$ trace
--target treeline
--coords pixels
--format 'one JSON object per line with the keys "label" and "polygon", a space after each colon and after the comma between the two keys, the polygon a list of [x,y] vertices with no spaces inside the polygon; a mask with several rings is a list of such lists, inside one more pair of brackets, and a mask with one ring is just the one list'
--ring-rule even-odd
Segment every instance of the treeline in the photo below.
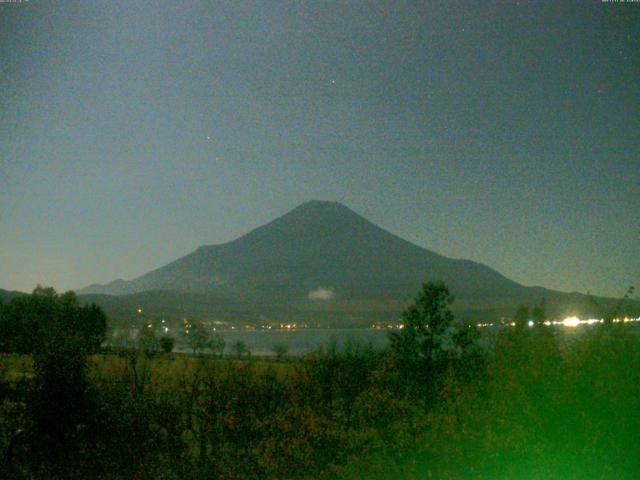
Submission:
{"label": "treeline", "polygon": [[12,298],[6,305],[0,302],[0,352],[9,352],[30,354],[44,351],[47,344],[65,337],[73,340],[91,353],[96,351],[105,339],[107,324],[106,316],[100,308],[93,304],[81,306],[74,292],[70,291],[59,296],[53,288],[37,286],[31,294]]}
{"label": "treeline", "polygon": [[[212,356],[148,356],[130,349],[123,355],[86,357],[82,352],[49,344],[44,355],[34,356],[34,377],[3,385],[0,415],[0,453],[6,478],[270,479],[543,478],[638,478],[640,460],[634,452],[640,447],[640,416],[636,415],[640,394],[640,345],[626,324],[602,324],[567,334],[550,328],[504,329],[493,336],[479,338],[473,328],[456,324],[449,308],[453,299],[443,284],[426,284],[415,302],[403,314],[404,329],[391,336],[390,349],[381,352],[354,343],[339,352],[332,344],[300,359],[283,362],[225,360]],[[65,368],[55,367],[62,351]]]}

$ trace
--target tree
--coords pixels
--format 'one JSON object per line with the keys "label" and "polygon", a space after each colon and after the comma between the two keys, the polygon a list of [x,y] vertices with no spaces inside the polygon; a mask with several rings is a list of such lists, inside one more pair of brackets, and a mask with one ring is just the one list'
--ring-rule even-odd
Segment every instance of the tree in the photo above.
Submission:
{"label": "tree", "polygon": [[406,388],[412,396],[423,399],[425,405],[429,405],[434,397],[438,388],[437,383],[441,375],[446,369],[447,356],[445,352],[445,344],[451,340],[453,316],[450,307],[454,298],[444,283],[440,282],[429,282],[422,285],[422,290],[414,303],[402,312],[403,328],[397,333],[392,331],[389,335],[392,351],[395,356],[395,361],[403,382],[399,387]]}
{"label": "tree", "polygon": [[220,358],[223,356],[226,344],[224,338],[223,334],[214,334],[211,339],[210,346],[213,354],[219,356]]}
{"label": "tree", "polygon": [[633,294],[635,290],[634,286],[629,286],[623,297],[619,300],[610,308],[608,308],[599,301],[594,296],[587,292],[588,299],[591,307],[594,311],[594,316],[600,316],[604,319],[604,323],[608,325],[612,324],[614,319],[621,317],[626,309],[625,305]]}
{"label": "tree", "polygon": [[279,361],[280,362],[284,360],[288,353],[288,347],[284,345],[275,345],[272,350],[276,356],[278,362]]}
{"label": "tree", "polygon": [[526,325],[530,318],[529,309],[526,305],[520,305],[516,310],[515,314],[512,321],[516,323],[516,328],[523,329]]}
{"label": "tree", "polygon": [[57,297],[56,290],[52,287],[43,287],[42,285],[38,284],[32,292],[32,297],[39,297],[45,299],[53,299]]}
{"label": "tree", "polygon": [[77,336],[76,341],[81,342],[89,354],[97,351],[106,336],[107,320],[102,309],[94,304],[81,306],[75,294],[71,291],[59,296],[53,288],[38,285],[31,295],[22,296],[12,299],[3,309],[3,317],[0,323],[0,350],[21,353],[34,353],[43,349],[47,342],[55,335]]}
{"label": "tree", "polygon": [[444,337],[453,320],[453,315],[449,307],[455,299],[443,282],[428,282],[423,285],[421,293],[412,305],[403,311],[402,315],[403,327],[399,333],[391,332],[390,337],[392,350],[404,358],[416,360],[423,359],[430,363],[442,349]]}
{"label": "tree", "polygon": [[123,328],[119,328],[114,330],[114,331],[110,338],[110,342],[113,346],[118,348],[120,353],[122,353],[123,349],[130,348],[133,346],[132,343],[129,330]]}
{"label": "tree", "polygon": [[106,316],[100,307],[94,304],[82,306],[83,310],[81,317],[81,325],[78,330],[85,338],[90,351],[96,351],[105,340],[106,339],[107,325],[107,318]]}
{"label": "tree", "polygon": [[69,291],[59,297],[61,310],[61,315],[70,330],[76,332],[84,339],[87,349],[91,352],[96,352],[106,338],[107,322],[106,317],[101,308],[94,304],[87,305],[80,307],[77,297],[73,291]]}
{"label": "tree", "polygon": [[247,346],[245,342],[241,340],[237,340],[239,341],[235,342],[233,347],[236,354],[239,359],[244,355],[249,356],[250,356],[250,351]]}
{"label": "tree", "polygon": [[13,320],[29,328],[17,331],[32,337],[32,342],[19,341],[22,347],[28,347],[33,355],[34,378],[27,402],[27,410],[30,421],[26,432],[29,439],[32,456],[36,464],[46,465],[52,478],[68,478],[73,470],[72,461],[79,446],[92,429],[87,427],[91,420],[94,406],[87,376],[88,354],[97,350],[104,339],[106,331],[106,317],[100,308],[94,305],[81,306],[73,291],[59,296],[54,289],[38,286],[31,295],[16,300],[12,307]]}
{"label": "tree", "polygon": [[175,339],[170,336],[166,335],[160,338],[160,346],[163,351],[168,354],[172,351],[175,345]]}
{"label": "tree", "polygon": [[625,315],[626,304],[627,304],[630,297],[632,297],[635,289],[634,286],[629,286],[627,290],[624,295],[615,305],[612,310],[606,313],[604,317],[607,323],[611,323],[615,319],[619,318]]}
{"label": "tree", "polygon": [[146,354],[150,356],[154,354],[159,350],[160,346],[158,339],[156,335],[155,329],[150,325],[143,325],[138,332],[136,340],[138,347],[142,349]]}
{"label": "tree", "polygon": [[195,322],[190,324],[186,334],[187,342],[192,350],[193,354],[196,355],[205,349],[211,347],[211,339],[206,327],[201,323]]}
{"label": "tree", "polygon": [[31,432],[32,447],[37,456],[45,457],[47,463],[58,466],[63,466],[65,457],[73,447],[78,431],[78,426],[86,422],[91,408],[91,401],[87,376],[88,361],[86,345],[78,335],[70,335],[69,332],[59,331],[39,350],[34,355],[34,383],[27,405],[29,417],[32,421]]}
{"label": "tree", "polygon": [[547,318],[546,316],[544,298],[538,304],[534,306],[531,313],[531,317],[534,324],[538,326],[542,325]]}

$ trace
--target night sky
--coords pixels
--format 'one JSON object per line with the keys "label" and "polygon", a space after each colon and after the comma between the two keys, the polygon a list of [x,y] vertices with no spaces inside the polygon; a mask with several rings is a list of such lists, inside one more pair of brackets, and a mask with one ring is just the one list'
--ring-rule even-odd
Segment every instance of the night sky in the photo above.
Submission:
{"label": "night sky", "polygon": [[142,275],[203,245],[229,241],[311,199],[339,201],[393,233],[446,256],[481,261],[522,284],[621,296],[630,284],[640,285],[640,3],[562,2],[262,2],[109,1],[0,3],[0,288],[29,291],[39,282],[62,290]]}

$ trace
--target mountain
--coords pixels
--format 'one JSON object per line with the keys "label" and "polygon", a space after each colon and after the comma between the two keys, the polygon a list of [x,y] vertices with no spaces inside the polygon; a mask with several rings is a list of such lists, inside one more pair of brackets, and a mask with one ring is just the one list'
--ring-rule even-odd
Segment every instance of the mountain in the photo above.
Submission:
{"label": "mountain", "polygon": [[[208,310],[213,317],[242,311],[269,312],[273,315],[315,313],[319,315],[330,313],[347,317],[370,318],[374,313],[395,316],[416,294],[422,282],[429,280],[443,280],[456,296],[456,308],[473,316],[510,314],[519,302],[536,302],[544,298],[553,309],[557,304],[578,303],[586,304],[586,296],[556,292],[537,287],[525,287],[507,278],[487,266],[473,261],[448,258],[413,244],[379,227],[340,203],[310,201],[237,239],[224,244],[203,246],[183,257],[130,281],[117,280],[106,285],[91,285],[79,291],[81,295],[126,296],[139,295],[144,292],[155,292],[169,310],[173,311],[161,292],[171,292],[172,304],[190,305],[205,317]],[[181,313],[186,315],[190,308],[180,308]]]}
{"label": "mountain", "polygon": [[2,289],[0,289],[0,301],[7,303],[13,299],[14,298],[26,295],[25,293],[17,291],[10,291]]}
{"label": "mountain", "polygon": [[427,278],[444,280],[457,295],[499,295],[516,291],[521,287],[488,267],[471,261],[450,259],[410,243],[377,226],[340,203],[312,201],[301,205],[285,215],[233,241],[219,245],[204,246],[177,260],[131,281],[117,280],[107,285],[92,285],[77,292],[121,295],[153,290],[169,290],[196,293],[217,293],[250,300],[275,300],[288,302],[311,298],[365,299],[378,296],[394,298],[414,290]]}

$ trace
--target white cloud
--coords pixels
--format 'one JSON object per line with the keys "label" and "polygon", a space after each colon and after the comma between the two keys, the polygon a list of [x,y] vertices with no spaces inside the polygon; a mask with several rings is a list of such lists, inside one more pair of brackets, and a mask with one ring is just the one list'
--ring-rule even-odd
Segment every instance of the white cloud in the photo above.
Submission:
{"label": "white cloud", "polygon": [[316,289],[309,292],[307,296],[309,300],[328,300],[332,299],[336,294],[331,289],[320,287]]}

